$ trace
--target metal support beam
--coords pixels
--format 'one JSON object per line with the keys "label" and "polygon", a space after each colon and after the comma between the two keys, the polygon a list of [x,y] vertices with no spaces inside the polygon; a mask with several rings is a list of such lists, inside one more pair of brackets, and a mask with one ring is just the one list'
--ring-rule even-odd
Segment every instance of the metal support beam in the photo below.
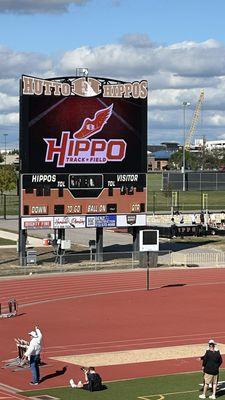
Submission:
{"label": "metal support beam", "polygon": [[[19,265],[21,266],[25,266],[27,265],[26,256],[26,247],[27,231],[23,229],[21,229],[20,223],[19,221],[19,240],[18,244],[19,256]],[[19,220],[20,221],[20,217]]]}
{"label": "metal support beam", "polygon": [[133,246],[134,260],[138,260],[139,258],[139,244],[140,228],[138,227],[133,227]]}
{"label": "metal support beam", "polygon": [[103,228],[96,228],[96,262],[103,262]]}

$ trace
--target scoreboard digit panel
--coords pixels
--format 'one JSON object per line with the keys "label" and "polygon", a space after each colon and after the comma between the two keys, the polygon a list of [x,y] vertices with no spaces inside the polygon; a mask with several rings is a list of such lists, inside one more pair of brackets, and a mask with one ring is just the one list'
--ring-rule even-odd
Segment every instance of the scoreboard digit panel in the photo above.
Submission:
{"label": "scoreboard digit panel", "polygon": [[102,78],[55,78],[55,80],[46,80],[23,76],[21,82],[20,111],[20,144],[21,172],[20,188],[21,198],[20,207],[21,215],[38,215],[106,213],[141,213],[146,212],[146,182],[147,162],[147,81],[122,83]]}
{"label": "scoreboard digit panel", "polygon": [[21,210],[21,216],[29,215],[82,214],[105,213],[142,213],[146,212],[146,174],[78,174],[23,174],[21,178],[22,195]]}

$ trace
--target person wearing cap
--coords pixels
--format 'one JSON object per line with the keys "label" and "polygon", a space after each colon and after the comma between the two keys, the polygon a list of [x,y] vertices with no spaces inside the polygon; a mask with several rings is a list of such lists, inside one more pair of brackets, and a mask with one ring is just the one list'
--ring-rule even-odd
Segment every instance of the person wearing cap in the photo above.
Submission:
{"label": "person wearing cap", "polygon": [[211,385],[212,383],[212,389],[213,393],[208,397],[211,399],[216,399],[216,392],[219,372],[219,368],[223,361],[220,353],[218,349],[215,348],[216,344],[214,340],[210,339],[208,343],[209,347],[206,351],[203,357],[201,357],[202,361],[202,367],[204,374],[204,381],[203,392],[199,397],[199,398],[204,399],[206,398],[206,394],[210,383]]}
{"label": "person wearing cap", "polygon": [[42,334],[39,328],[36,326],[34,331],[29,332],[29,334],[32,338],[28,347],[23,357],[25,359],[29,359],[30,363],[30,366],[32,374],[32,381],[29,383],[35,385],[39,384],[40,380],[40,373],[39,369],[40,359],[40,355],[42,347]]}

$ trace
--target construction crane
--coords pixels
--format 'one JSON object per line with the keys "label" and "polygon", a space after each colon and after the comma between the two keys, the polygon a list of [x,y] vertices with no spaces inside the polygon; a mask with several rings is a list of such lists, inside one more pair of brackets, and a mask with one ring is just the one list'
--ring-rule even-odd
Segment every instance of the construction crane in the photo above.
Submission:
{"label": "construction crane", "polygon": [[204,99],[204,90],[202,89],[194,112],[191,124],[190,129],[186,137],[185,144],[185,148],[188,149],[190,148],[192,138],[195,131],[196,127],[199,117],[201,109],[202,104]]}

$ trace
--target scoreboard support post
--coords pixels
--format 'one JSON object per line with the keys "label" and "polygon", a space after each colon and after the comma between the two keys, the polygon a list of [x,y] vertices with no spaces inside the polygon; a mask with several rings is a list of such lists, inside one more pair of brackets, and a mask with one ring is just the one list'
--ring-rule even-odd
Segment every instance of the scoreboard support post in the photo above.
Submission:
{"label": "scoreboard support post", "polygon": [[[25,266],[27,265],[26,260],[26,239],[27,233],[26,235],[26,230],[20,228],[22,227],[20,225],[19,230],[19,247],[18,245],[19,253],[19,262],[20,266]],[[19,219],[20,221],[20,218]]]}
{"label": "scoreboard support post", "polygon": [[150,252],[147,252],[147,266],[146,281],[146,290],[149,290],[150,286],[150,275],[149,271],[150,265]]}
{"label": "scoreboard support post", "polygon": [[61,245],[62,240],[65,240],[65,229],[60,228],[59,230],[58,228],[58,241],[59,245],[58,243],[57,257],[57,261],[61,264],[63,263],[63,258],[62,260],[63,253]]}
{"label": "scoreboard support post", "polygon": [[134,260],[138,260],[139,258],[139,236],[140,228],[138,227],[133,227],[133,248],[134,256]]}
{"label": "scoreboard support post", "polygon": [[101,227],[97,227],[96,230],[96,262],[103,262],[103,228]]}

